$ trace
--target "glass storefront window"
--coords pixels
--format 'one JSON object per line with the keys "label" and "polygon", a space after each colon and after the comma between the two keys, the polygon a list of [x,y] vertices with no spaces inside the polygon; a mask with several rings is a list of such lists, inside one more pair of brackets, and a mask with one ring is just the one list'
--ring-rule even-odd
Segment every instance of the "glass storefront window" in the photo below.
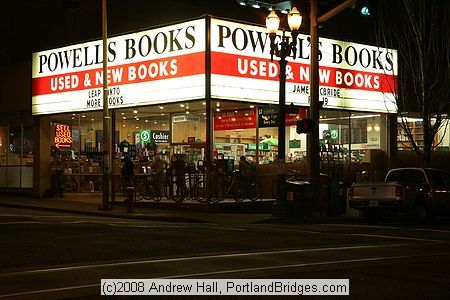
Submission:
{"label": "glass storefront window", "polygon": [[237,165],[241,156],[245,156],[247,161],[256,162],[258,153],[256,150],[257,140],[256,130],[257,114],[256,107],[242,103],[220,101],[222,102],[213,102],[213,125],[214,135],[213,139],[214,153],[214,159],[223,158],[228,160],[230,165]]}
{"label": "glass storefront window", "polygon": [[8,156],[7,163],[9,165],[20,165],[21,163],[22,143],[22,139],[21,125],[11,125],[9,128]]}
{"label": "glass storefront window", "polygon": [[11,188],[32,188],[33,178],[33,127],[28,124],[19,123],[0,127],[0,187]]}
{"label": "glass storefront window", "polygon": [[31,166],[33,163],[33,127],[28,125],[24,125],[23,128],[23,159],[22,164]]}

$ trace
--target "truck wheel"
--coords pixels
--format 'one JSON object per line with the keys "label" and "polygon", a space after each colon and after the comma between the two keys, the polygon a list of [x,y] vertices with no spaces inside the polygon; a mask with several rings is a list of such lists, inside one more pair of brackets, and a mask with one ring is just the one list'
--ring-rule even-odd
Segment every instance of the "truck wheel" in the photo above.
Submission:
{"label": "truck wheel", "polygon": [[420,224],[424,224],[428,222],[430,219],[430,215],[427,206],[425,202],[420,202],[416,203],[414,211],[415,215],[416,222]]}

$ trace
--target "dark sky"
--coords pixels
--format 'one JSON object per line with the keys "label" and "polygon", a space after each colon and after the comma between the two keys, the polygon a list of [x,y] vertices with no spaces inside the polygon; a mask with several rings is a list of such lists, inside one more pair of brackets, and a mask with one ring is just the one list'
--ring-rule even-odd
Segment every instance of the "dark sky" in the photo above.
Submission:
{"label": "dark sky", "polygon": [[[77,43],[83,41],[101,38],[101,0],[1,0],[0,5],[0,65],[12,64],[31,60],[31,52]],[[136,31],[161,24],[175,22],[209,13],[215,16],[231,18],[264,25],[268,11],[241,6],[234,0],[164,0],[160,1],[148,0],[108,0],[108,32],[111,36],[131,31]],[[373,44],[373,28],[374,18],[362,17],[356,9],[347,9],[327,22],[320,30],[320,35],[333,38]],[[309,4],[307,0],[292,1],[297,5],[304,17],[301,31],[307,34],[309,26]],[[320,10],[326,11],[343,1],[337,0],[320,0]],[[279,1],[266,0],[265,2],[275,3]]]}

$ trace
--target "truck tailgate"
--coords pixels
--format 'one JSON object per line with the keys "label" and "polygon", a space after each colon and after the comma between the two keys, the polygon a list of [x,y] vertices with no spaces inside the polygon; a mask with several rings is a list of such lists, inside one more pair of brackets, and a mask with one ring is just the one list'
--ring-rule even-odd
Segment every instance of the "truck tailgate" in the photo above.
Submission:
{"label": "truck tailgate", "polygon": [[401,204],[403,191],[401,186],[395,182],[383,182],[381,183],[370,183],[364,184],[364,183],[352,185],[348,192],[348,198],[349,206],[356,209],[363,209],[380,207],[381,208],[398,208]]}
{"label": "truck tailgate", "polygon": [[396,193],[396,191],[398,184],[391,182],[386,183],[382,182],[383,183],[369,184],[355,184],[353,187],[353,200],[380,200],[389,201],[398,200]]}

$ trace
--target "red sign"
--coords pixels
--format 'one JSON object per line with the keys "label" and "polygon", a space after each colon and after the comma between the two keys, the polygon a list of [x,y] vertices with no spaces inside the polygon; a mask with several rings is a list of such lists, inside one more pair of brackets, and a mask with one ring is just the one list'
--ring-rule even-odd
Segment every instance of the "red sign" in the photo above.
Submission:
{"label": "red sign", "polygon": [[[324,86],[339,88],[374,91],[388,93],[392,93],[398,76],[387,73],[377,73],[359,70],[352,70],[334,67],[324,66],[319,67],[320,79],[320,84]],[[267,80],[278,80],[278,66],[272,63],[267,59],[217,52],[211,52],[211,70],[212,74],[243,77]],[[309,84],[309,65],[304,63],[290,62],[291,69],[291,75],[285,81],[292,82],[299,84]],[[239,62],[247,62],[250,67],[244,72],[239,72]],[[256,66],[260,66],[258,70]]]}
{"label": "red sign", "polygon": [[256,128],[256,110],[249,108],[247,109],[227,110],[221,111],[216,113],[214,117],[214,131],[221,130],[228,130],[243,129]]}
{"label": "red sign", "polygon": [[70,148],[72,144],[72,129],[70,124],[55,124],[55,128],[54,143],[55,147],[59,149],[60,148]]}

